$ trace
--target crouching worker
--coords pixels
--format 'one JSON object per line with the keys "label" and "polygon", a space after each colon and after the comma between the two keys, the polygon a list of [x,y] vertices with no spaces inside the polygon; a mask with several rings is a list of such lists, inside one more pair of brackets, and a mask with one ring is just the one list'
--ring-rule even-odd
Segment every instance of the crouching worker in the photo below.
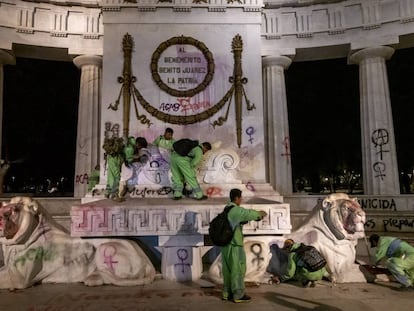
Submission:
{"label": "crouching worker", "polygon": [[329,275],[325,267],[326,261],[318,251],[312,246],[294,242],[292,239],[287,239],[284,243],[283,249],[288,252],[288,263],[287,268],[284,274],[280,276],[280,281],[295,280],[300,282],[304,286],[309,286],[314,287],[316,281],[322,280],[323,277]]}
{"label": "crouching worker", "polygon": [[397,280],[398,282],[402,284],[402,289],[412,288],[414,279],[414,247],[406,242],[394,237],[384,236],[380,237],[376,234],[374,234],[369,237],[371,248],[378,247],[376,253],[376,260],[375,265],[379,264],[382,259],[386,258],[386,266],[391,273]]}

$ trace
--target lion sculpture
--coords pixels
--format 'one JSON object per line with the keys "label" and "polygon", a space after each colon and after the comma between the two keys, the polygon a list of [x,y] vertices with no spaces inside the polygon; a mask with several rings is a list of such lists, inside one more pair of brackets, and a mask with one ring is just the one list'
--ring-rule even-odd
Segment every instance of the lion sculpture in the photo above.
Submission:
{"label": "lion sculpture", "polygon": [[0,289],[23,289],[40,282],[47,283],[63,283],[82,282],[86,285],[91,286],[110,284],[121,286],[129,286],[149,284],[155,279],[155,269],[146,255],[138,245],[133,241],[118,239],[89,239],[73,238],[47,214],[46,210],[36,201],[27,197],[14,197],[7,203],[1,203],[0,210],[0,234],[2,230],[4,235],[0,239],[2,245],[4,265],[0,269]]}
{"label": "lion sculpture", "polygon": [[[365,237],[364,226],[366,218],[365,213],[362,209],[357,200],[343,193],[335,193],[326,197],[322,202],[317,204],[301,226],[290,234],[282,237],[252,236],[245,238],[245,247],[247,262],[246,281],[261,283],[269,281],[269,276],[266,271],[269,264],[278,264],[276,256],[271,256],[270,246],[273,244],[283,245],[284,240],[288,238],[316,247],[325,258],[327,262],[326,268],[329,273],[329,277],[332,282],[342,283],[355,282],[366,282],[366,279],[355,262],[356,256],[356,246],[359,239]],[[222,283],[221,264],[221,256],[219,255],[213,263],[209,271],[209,276],[214,282]],[[258,253],[248,246],[252,244],[266,245],[266,248],[262,246],[262,252],[260,255],[263,261],[259,268],[257,264]]]}

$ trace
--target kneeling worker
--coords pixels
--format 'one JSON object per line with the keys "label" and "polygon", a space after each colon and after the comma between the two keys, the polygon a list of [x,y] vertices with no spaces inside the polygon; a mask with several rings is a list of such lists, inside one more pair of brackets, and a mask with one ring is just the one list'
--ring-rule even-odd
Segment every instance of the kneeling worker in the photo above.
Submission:
{"label": "kneeling worker", "polygon": [[315,286],[315,281],[322,280],[323,276],[327,277],[329,275],[325,267],[326,262],[320,254],[320,263],[314,263],[320,266],[323,265],[321,268],[314,269],[310,269],[309,266],[299,255],[300,250],[304,247],[306,248],[305,244],[295,242],[291,239],[287,239],[284,243],[283,249],[289,252],[288,255],[288,265],[287,270],[284,275],[280,276],[280,281],[286,281],[292,279],[300,281],[303,286],[307,286],[310,284],[311,288]]}
{"label": "kneeling worker", "polygon": [[394,237],[384,236],[381,237],[376,234],[374,234],[369,237],[371,248],[378,247],[376,254],[376,260],[375,264],[378,264],[382,259],[386,258],[386,266],[392,274],[402,286],[403,289],[412,288],[414,279],[414,247],[406,242]]}

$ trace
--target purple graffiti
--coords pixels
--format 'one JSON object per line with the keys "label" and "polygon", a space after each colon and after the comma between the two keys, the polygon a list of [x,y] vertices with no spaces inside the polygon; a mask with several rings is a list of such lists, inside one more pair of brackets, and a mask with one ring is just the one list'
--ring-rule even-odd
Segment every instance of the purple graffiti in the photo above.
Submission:
{"label": "purple graffiti", "polygon": [[254,140],[252,136],[256,131],[255,130],[252,126],[251,126],[247,128],[245,132],[246,132],[246,133],[249,137],[249,141],[252,145],[253,144],[253,140]]}
{"label": "purple graffiti", "polygon": [[184,266],[192,266],[189,264],[184,262],[188,257],[188,251],[185,249],[178,249],[177,252],[177,256],[181,263],[178,263],[174,265],[177,266],[181,266],[182,270],[181,270],[184,275],[185,269],[184,271]]}

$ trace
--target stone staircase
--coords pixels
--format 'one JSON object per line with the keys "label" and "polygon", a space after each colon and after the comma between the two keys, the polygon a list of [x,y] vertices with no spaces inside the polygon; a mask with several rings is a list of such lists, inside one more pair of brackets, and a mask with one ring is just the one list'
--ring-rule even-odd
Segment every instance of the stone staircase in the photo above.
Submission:
{"label": "stone staircase", "polygon": [[[414,208],[412,202],[414,196],[408,195],[404,195],[392,199],[390,204],[386,205],[382,204],[382,208],[366,208],[367,220],[366,229],[365,227],[367,237],[372,234],[389,235],[398,237],[414,245]],[[71,226],[71,218],[70,214],[72,206],[81,205],[81,199],[53,197],[54,198],[36,198],[52,217],[56,221],[69,231]],[[290,222],[293,230],[297,229],[313,208],[325,196],[296,195],[292,196],[283,197],[283,202],[290,205]],[[367,246],[365,240],[360,238],[357,248],[357,255],[364,262],[374,255]],[[265,199],[251,198],[245,198],[246,204],[255,203],[265,203],[270,202]],[[226,202],[224,198],[221,200],[217,199],[213,199],[218,206]],[[0,199],[1,203],[9,200],[4,197]],[[393,208],[397,205],[398,208]]]}

